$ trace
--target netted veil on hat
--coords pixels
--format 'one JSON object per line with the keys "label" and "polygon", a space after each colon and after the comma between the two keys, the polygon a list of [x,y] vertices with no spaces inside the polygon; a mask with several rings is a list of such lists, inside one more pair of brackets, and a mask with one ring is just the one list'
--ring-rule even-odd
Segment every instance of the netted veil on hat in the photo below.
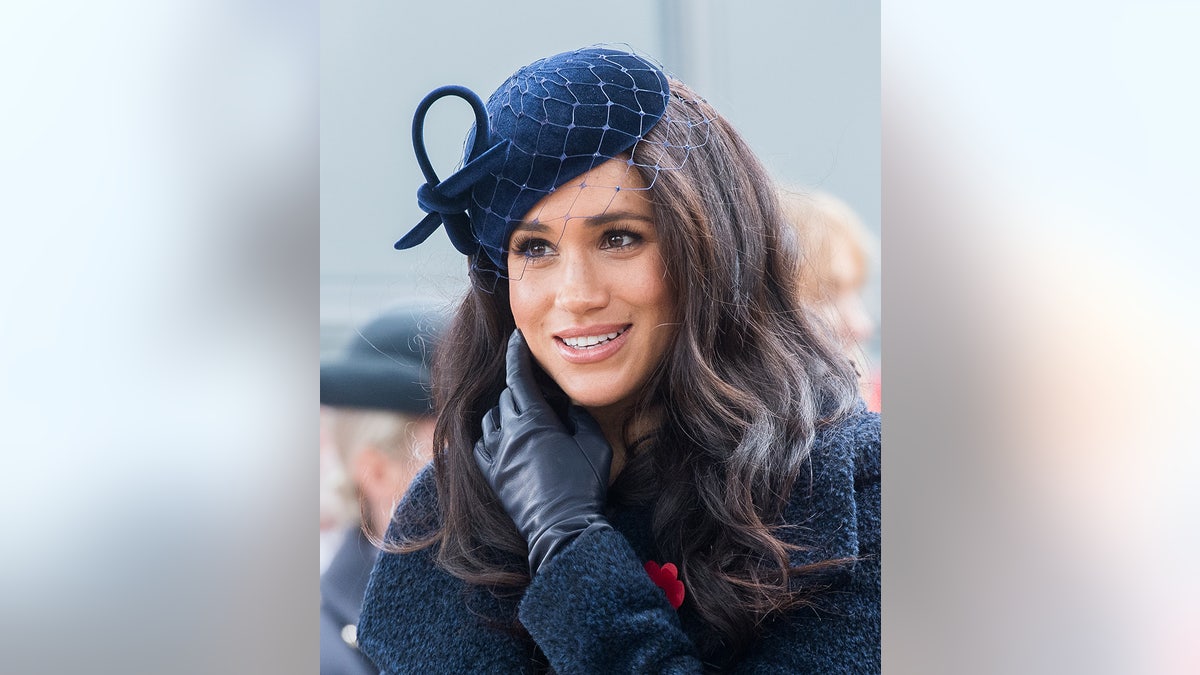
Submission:
{"label": "netted veil on hat", "polygon": [[[501,270],[506,270],[505,251],[509,234],[536,203],[559,186],[632,149],[663,117],[672,92],[662,69],[644,57],[609,47],[590,47],[538,60],[518,70],[491,95],[485,106],[472,90],[455,85],[438,88],[421,100],[413,120],[413,142],[418,162],[427,182],[417,191],[418,204],[428,215],[394,245],[398,249],[408,249],[423,242],[443,223],[455,249],[469,256],[482,252]],[[472,104],[476,121],[468,140],[462,168],[446,179],[440,181],[429,160],[423,141],[424,118],[432,103],[446,96],[457,96]]]}

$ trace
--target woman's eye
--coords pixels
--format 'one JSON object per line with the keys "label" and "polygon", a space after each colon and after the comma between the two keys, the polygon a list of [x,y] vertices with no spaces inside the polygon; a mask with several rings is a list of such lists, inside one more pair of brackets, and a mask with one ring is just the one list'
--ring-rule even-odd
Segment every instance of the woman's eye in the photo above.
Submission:
{"label": "woman's eye", "polygon": [[551,247],[547,241],[540,239],[531,239],[519,242],[512,248],[516,253],[528,258],[534,258],[543,257],[551,253]]}
{"label": "woman's eye", "polygon": [[638,235],[628,232],[610,232],[605,235],[601,244],[602,249],[624,248],[636,244],[640,238]]}

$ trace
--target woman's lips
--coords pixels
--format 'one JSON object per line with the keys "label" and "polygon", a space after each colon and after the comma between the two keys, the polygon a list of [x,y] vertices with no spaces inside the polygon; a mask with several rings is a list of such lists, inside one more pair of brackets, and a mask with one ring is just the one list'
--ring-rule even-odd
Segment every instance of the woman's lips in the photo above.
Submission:
{"label": "woman's lips", "polygon": [[[554,336],[554,342],[560,354],[565,361],[575,364],[585,364],[597,362],[606,359],[621,349],[627,340],[632,324],[604,326],[591,327],[580,329],[570,329]],[[565,339],[570,339],[574,342],[590,337],[604,337],[613,333],[617,333],[616,337],[591,346],[573,346],[566,343]]]}

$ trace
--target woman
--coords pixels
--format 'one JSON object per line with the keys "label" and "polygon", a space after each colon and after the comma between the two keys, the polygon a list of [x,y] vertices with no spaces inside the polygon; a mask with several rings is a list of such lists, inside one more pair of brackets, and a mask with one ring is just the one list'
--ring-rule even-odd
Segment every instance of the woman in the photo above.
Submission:
{"label": "woman", "polygon": [[[735,131],[702,100],[644,58],[612,49],[588,48],[543,59],[519,70],[484,104],[462,87],[438,89],[419,105],[413,126],[418,158],[429,182],[417,194],[428,216],[396,246],[416,246],[443,223],[453,243],[471,259],[472,286],[447,330],[434,366],[437,453],[397,511],[389,533],[392,551],[380,557],[369,585],[359,629],[359,646],[386,672],[696,672],[724,670],[870,672],[879,670],[879,421],[857,398],[855,372],[824,327],[797,305],[795,237],[783,219],[771,180]],[[463,169],[443,182],[433,173],[420,140],[424,116],[433,102],[448,95],[463,97],[475,108],[476,121]]]}

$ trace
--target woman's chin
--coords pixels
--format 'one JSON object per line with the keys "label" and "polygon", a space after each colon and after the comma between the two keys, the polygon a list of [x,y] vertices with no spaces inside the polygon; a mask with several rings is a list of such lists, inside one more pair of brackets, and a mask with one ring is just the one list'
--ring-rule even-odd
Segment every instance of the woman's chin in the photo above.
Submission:
{"label": "woman's chin", "polygon": [[617,401],[610,398],[585,395],[582,398],[574,396],[570,396],[571,403],[589,410],[597,410],[606,409],[614,405]]}
{"label": "woman's chin", "polygon": [[587,389],[574,391],[570,389],[564,388],[564,391],[570,399],[573,404],[589,410],[601,410],[611,408],[622,402],[622,397],[617,396],[607,392],[599,392],[594,389]]}
{"label": "woman's chin", "polygon": [[558,372],[553,378],[555,382],[572,403],[590,410],[617,410],[634,399],[637,389],[627,378],[615,377],[608,373],[586,373]]}

